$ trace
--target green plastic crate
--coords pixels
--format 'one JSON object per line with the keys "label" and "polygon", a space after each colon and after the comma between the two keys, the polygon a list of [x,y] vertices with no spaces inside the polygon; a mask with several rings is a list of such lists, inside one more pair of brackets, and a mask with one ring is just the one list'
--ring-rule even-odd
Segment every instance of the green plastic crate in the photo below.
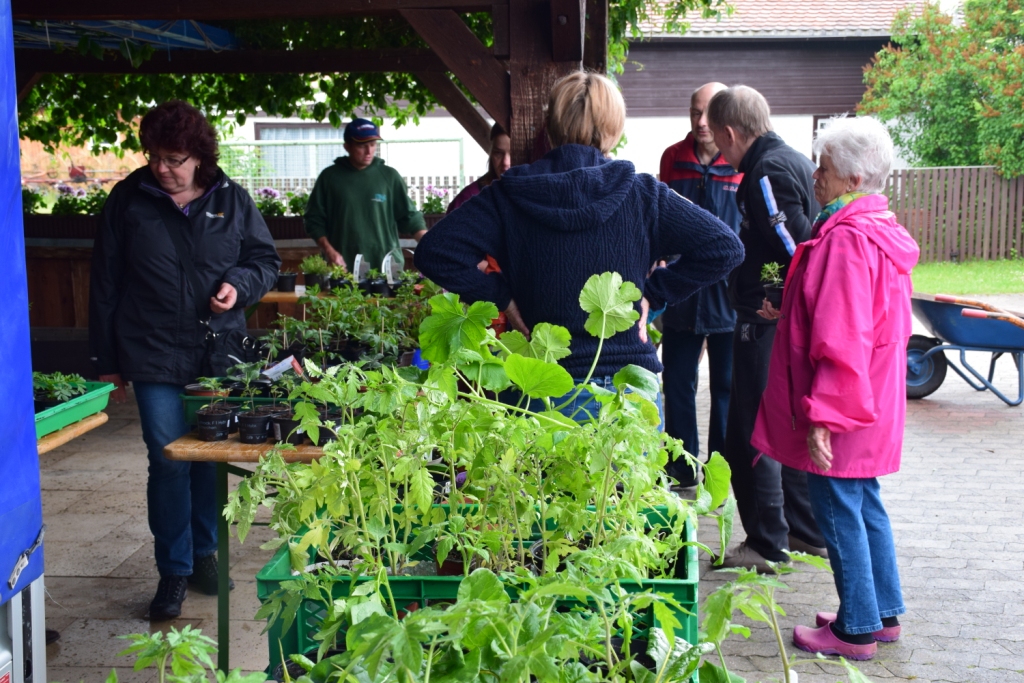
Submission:
{"label": "green plastic crate", "polygon": [[110,392],[115,389],[115,384],[106,382],[85,382],[87,392],[70,400],[35,414],[35,422],[37,439],[102,411],[107,406]]}
{"label": "green plastic crate", "polygon": [[[685,548],[686,579],[651,579],[639,583],[623,580],[619,584],[630,593],[648,589],[668,594],[677,600],[689,614],[677,612],[676,616],[682,625],[681,636],[694,645],[698,639],[698,592],[699,570],[696,548],[692,545]],[[280,619],[268,630],[269,672],[273,671],[281,661],[281,655],[302,654],[316,649],[320,643],[313,638],[323,617],[325,608],[320,601],[303,600],[293,623],[287,632],[282,632]],[[389,583],[399,610],[414,604],[418,606],[455,601],[463,576],[401,576],[389,578]],[[258,599],[263,603],[279,588],[281,583],[293,578],[287,548],[283,548],[256,574]],[[658,624],[649,608],[645,613],[637,615],[636,628],[642,630]],[[348,596],[351,581],[344,576],[333,586],[334,599]],[[686,524],[686,538],[689,542],[696,540],[693,526]]]}

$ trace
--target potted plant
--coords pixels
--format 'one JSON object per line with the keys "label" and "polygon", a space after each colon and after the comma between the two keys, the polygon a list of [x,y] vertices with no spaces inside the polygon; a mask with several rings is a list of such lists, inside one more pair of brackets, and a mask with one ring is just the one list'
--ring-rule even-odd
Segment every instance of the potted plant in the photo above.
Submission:
{"label": "potted plant", "polygon": [[33,381],[34,407],[36,413],[61,404],[86,393],[86,381],[79,375],[56,372],[49,374],[33,372]]}
{"label": "potted plant", "polygon": [[199,377],[199,383],[203,389],[210,392],[211,402],[196,411],[196,415],[199,437],[202,441],[222,441],[227,439],[235,419],[235,413],[223,403],[227,393],[220,378]]}
{"label": "potted plant", "polygon": [[[299,607],[293,596],[327,589],[333,600],[350,594],[342,587],[377,576],[387,577],[377,598],[394,604],[393,591],[406,592],[423,567],[454,560],[457,574],[446,584],[453,597],[464,577],[485,568],[501,576],[577,572],[609,582],[630,582],[641,591],[648,581],[689,582],[691,594],[697,578],[692,524],[684,536],[684,524],[716,509],[728,496],[728,468],[720,456],[710,458],[697,502],[684,502],[668,490],[661,467],[670,454],[684,458],[681,444],[657,432],[656,377],[641,368],[628,367],[615,376],[615,391],[599,392],[600,414],[578,422],[553,411],[583,391],[556,361],[568,354],[570,335],[563,327],[538,325],[531,340],[509,333],[499,339],[487,328],[496,313],[493,305],[480,301],[467,308],[451,293],[431,298],[432,313],[420,324],[419,345],[432,366],[427,374],[416,368],[371,368],[363,364],[323,368],[306,359],[308,378],[291,395],[302,399],[293,416],[315,442],[324,424],[313,403],[329,403],[343,408],[333,428],[337,441],[326,444],[318,464],[287,463],[273,450],[231,498],[228,509],[243,538],[258,505],[271,505],[271,526],[279,534],[277,559],[299,573],[274,590],[263,590],[264,614],[291,620]],[[610,273],[592,278],[580,298],[589,316],[586,329],[599,339],[594,369],[605,339],[636,325],[639,290]],[[517,405],[501,404],[492,395],[510,387],[524,395]],[[339,631],[324,620],[318,637],[329,647]],[[727,532],[726,512],[714,516]],[[383,316],[375,320],[387,331],[390,322]],[[696,639],[695,622],[686,634]]]}
{"label": "potted plant", "polygon": [[250,444],[262,444],[269,438],[271,416],[277,412],[273,406],[256,406],[255,401],[256,396],[262,394],[265,389],[269,392],[270,386],[269,381],[261,380],[261,362],[236,365],[234,369],[243,387],[241,396],[249,401],[249,411],[241,412],[237,416],[238,424],[239,440],[243,443]]}
{"label": "potted plant", "polygon": [[338,265],[331,265],[329,271],[329,286],[331,290],[341,287],[354,287],[351,275],[344,266]]}
{"label": "potted plant", "polygon": [[775,262],[764,263],[761,269],[761,280],[763,284],[766,298],[772,306],[778,309],[781,308],[782,302],[784,281],[781,273],[782,267],[779,263]]}
{"label": "potted plant", "polygon": [[278,277],[276,286],[276,290],[280,292],[294,292],[297,278],[297,273],[290,271],[280,271]]}
{"label": "potted plant", "polygon": [[323,290],[327,289],[328,282],[329,266],[321,254],[315,254],[306,257],[301,261],[300,270],[304,274],[305,282],[305,286],[308,288],[316,286]]}
{"label": "potted plant", "polygon": [[368,282],[367,286],[369,294],[385,297],[389,297],[391,292],[389,284],[383,274],[378,269],[370,269],[367,274],[367,278]]}

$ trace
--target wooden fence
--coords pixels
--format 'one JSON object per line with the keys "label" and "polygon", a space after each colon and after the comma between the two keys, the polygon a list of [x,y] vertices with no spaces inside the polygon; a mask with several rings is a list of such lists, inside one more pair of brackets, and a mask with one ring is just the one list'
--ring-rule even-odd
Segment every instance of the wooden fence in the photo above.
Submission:
{"label": "wooden fence", "polygon": [[1024,249],[1024,176],[1009,180],[996,175],[994,167],[938,167],[894,170],[890,176],[885,191],[890,198],[890,207],[921,247],[920,262],[1004,259],[1022,255]]}

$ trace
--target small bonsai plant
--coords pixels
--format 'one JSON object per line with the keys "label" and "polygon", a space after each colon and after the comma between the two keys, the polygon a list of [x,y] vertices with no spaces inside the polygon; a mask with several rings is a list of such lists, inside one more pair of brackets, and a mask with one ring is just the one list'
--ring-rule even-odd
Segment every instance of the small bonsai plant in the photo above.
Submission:
{"label": "small bonsai plant", "polygon": [[300,269],[303,274],[310,275],[328,275],[330,271],[330,267],[322,255],[315,254],[305,257],[301,262]]}
{"label": "small bonsai plant", "polygon": [[781,308],[782,302],[784,281],[782,275],[782,266],[776,262],[768,262],[763,265],[761,271],[761,280],[763,284],[765,292],[765,299],[775,308]]}
{"label": "small bonsai plant", "polygon": [[764,264],[761,269],[761,282],[766,285],[770,285],[780,287],[783,285],[783,279],[781,275],[782,266],[776,262],[769,262]]}

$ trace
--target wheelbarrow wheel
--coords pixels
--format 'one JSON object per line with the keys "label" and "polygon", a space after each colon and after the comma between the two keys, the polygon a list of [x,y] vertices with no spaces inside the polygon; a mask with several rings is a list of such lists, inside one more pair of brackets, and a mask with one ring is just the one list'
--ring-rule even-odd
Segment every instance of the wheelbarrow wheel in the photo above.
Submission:
{"label": "wheelbarrow wheel", "polygon": [[907,354],[907,364],[906,393],[908,399],[918,399],[928,396],[938,389],[944,381],[947,370],[947,360],[942,352],[938,352],[926,358],[923,357],[928,351],[941,343],[936,339],[921,335],[914,335],[909,339]]}

